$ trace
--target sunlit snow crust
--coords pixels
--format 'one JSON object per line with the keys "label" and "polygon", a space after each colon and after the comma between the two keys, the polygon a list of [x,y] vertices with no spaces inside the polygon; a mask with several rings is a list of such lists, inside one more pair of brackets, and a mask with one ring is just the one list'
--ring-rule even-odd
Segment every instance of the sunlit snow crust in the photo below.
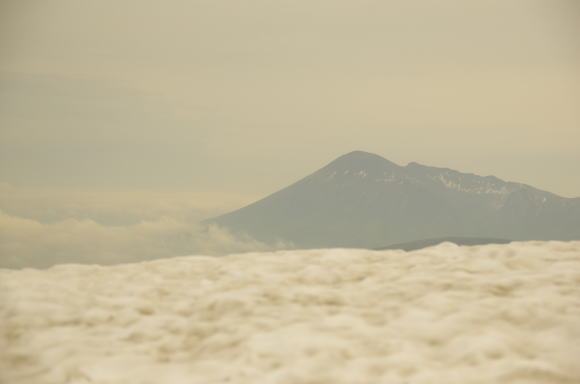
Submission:
{"label": "sunlit snow crust", "polygon": [[0,383],[16,384],[261,383],[301,384],[344,383],[482,384],[499,383],[580,383],[580,242],[532,242],[462,248],[448,243],[418,251],[312,250],[210,257],[185,257],[108,267],[73,265],[59,266],[46,270],[0,270]]}

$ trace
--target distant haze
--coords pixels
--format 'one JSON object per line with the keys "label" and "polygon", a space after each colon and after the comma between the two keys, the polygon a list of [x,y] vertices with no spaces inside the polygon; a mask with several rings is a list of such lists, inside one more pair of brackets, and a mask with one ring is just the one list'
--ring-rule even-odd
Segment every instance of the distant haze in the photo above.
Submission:
{"label": "distant haze", "polygon": [[30,1],[4,0],[0,6],[0,182],[34,187],[184,189],[252,193],[256,198],[282,187],[331,159],[355,149],[371,151],[403,165],[412,161],[523,182],[570,197],[580,196],[580,181],[577,170],[580,159],[580,9],[576,0],[402,1],[347,0],[301,1],[181,1],[105,0],[79,3],[75,0]]}
{"label": "distant haze", "polygon": [[568,197],[580,197],[580,6],[577,0],[442,0],[438,1],[318,0],[307,1],[105,0],[82,2],[75,0],[1,0],[0,9],[0,254],[16,260],[119,260],[199,252],[216,253],[250,249],[256,245],[251,239],[235,239],[225,232],[200,233],[194,223],[250,203],[284,187],[343,154],[357,149],[372,152],[401,165],[416,162],[524,183]]}

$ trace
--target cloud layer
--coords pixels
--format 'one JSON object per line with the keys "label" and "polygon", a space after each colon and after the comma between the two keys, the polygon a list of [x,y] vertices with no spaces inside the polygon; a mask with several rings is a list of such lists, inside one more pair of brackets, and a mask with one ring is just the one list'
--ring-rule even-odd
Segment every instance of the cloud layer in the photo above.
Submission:
{"label": "cloud layer", "polygon": [[129,262],[174,256],[195,254],[216,255],[257,250],[269,250],[290,245],[282,244],[269,245],[257,241],[247,236],[234,234],[217,226],[201,226],[198,221],[221,212],[222,208],[241,198],[228,197],[230,202],[204,199],[195,201],[194,194],[180,193],[126,192],[112,192],[36,191],[3,185],[0,189],[3,193],[0,205],[0,267],[43,267],[63,263],[88,263],[109,264]]}
{"label": "cloud layer", "polygon": [[0,382],[14,384],[77,384],[84,383],[131,384],[170,383],[352,384],[357,383],[398,384],[568,384],[580,382],[580,322],[580,242],[530,242],[462,248],[449,243],[414,252],[329,249],[256,253],[223,257],[186,257],[108,267],[86,266],[61,266],[45,270],[0,271]]}

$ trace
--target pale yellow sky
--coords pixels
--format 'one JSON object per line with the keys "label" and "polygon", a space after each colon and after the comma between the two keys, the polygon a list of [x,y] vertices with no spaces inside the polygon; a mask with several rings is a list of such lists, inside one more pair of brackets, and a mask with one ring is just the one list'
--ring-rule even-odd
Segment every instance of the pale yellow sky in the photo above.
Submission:
{"label": "pale yellow sky", "polygon": [[295,181],[340,155],[355,149],[371,151],[403,165],[412,161],[526,183],[568,197],[580,196],[580,6],[576,0],[519,0],[329,1],[107,0],[80,2],[76,0],[3,0],[0,9],[0,182],[22,188],[149,189],[212,191],[261,197]]}

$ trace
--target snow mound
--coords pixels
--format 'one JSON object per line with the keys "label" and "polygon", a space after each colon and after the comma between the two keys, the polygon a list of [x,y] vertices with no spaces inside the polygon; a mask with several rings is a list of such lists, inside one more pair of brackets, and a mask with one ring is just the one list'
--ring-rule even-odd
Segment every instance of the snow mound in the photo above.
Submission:
{"label": "snow mound", "polygon": [[46,270],[0,270],[0,382],[14,384],[95,384],[268,383],[291,384],[356,383],[471,384],[580,383],[580,242],[530,242],[460,248],[449,243],[414,252],[331,249],[233,255],[219,258],[195,256],[113,266],[60,265]]}

